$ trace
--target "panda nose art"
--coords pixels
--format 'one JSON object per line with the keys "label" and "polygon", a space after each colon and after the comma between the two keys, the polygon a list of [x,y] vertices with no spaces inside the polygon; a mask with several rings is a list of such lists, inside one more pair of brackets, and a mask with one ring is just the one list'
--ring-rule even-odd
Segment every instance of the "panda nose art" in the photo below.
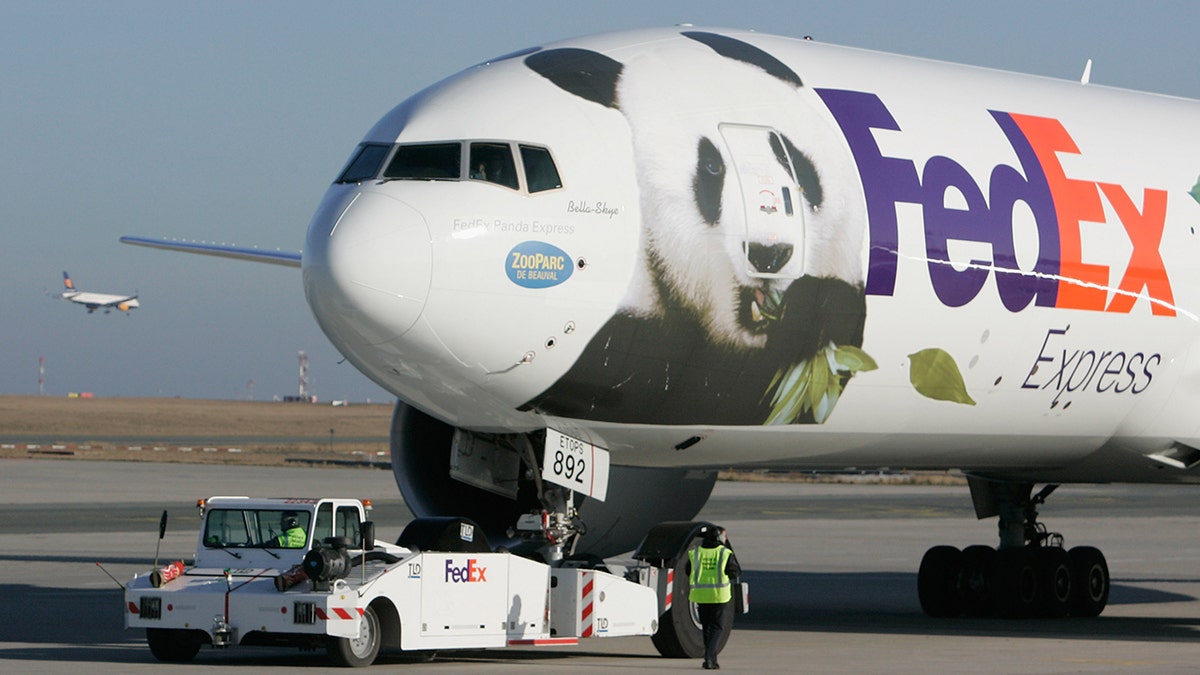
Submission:
{"label": "panda nose art", "polygon": [[770,245],[755,243],[748,243],[746,252],[748,260],[756,272],[764,274],[774,274],[779,272],[791,259],[794,249],[793,245],[781,243]]}

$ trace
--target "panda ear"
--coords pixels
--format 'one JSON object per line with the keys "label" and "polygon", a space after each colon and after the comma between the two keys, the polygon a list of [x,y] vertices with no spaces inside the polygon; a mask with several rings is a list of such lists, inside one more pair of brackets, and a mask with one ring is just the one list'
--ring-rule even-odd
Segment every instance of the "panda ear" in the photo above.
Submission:
{"label": "panda ear", "polygon": [[623,68],[622,64],[598,52],[575,48],[562,48],[538,52],[526,57],[525,62],[527,66],[567,92],[610,108],[618,108],[616,88]]}
{"label": "panda ear", "polygon": [[695,31],[689,31],[681,33],[686,37],[706,45],[722,56],[741,61],[750,65],[760,68],[770,75],[798,87],[802,87],[803,83],[798,75],[786,65],[770,54],[754,46],[742,41],[719,34]]}

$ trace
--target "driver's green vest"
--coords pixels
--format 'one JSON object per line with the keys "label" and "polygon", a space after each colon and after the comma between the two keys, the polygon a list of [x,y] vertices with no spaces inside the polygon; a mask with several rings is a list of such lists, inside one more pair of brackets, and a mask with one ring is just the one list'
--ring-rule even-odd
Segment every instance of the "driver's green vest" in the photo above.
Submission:
{"label": "driver's green vest", "polygon": [[730,551],[727,547],[705,548],[701,546],[693,549],[688,553],[691,566],[689,600],[696,603],[717,604],[729,602],[732,598],[730,579],[725,572],[725,567]]}
{"label": "driver's green vest", "polygon": [[277,537],[278,545],[288,548],[303,548],[306,542],[306,533],[302,528],[294,527],[287,530],[282,534]]}

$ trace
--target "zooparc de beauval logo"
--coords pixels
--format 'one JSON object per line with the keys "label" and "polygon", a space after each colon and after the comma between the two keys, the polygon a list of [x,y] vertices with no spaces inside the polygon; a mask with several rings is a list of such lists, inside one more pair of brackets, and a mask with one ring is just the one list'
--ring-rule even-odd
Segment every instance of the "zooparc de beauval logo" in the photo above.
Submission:
{"label": "zooparc de beauval logo", "polygon": [[[870,234],[869,274],[864,291],[869,295],[894,295],[898,254],[897,203],[922,205],[929,276],[938,299],[948,307],[962,306],[974,300],[993,271],[1000,299],[1009,311],[1018,312],[1030,305],[1129,313],[1144,291],[1154,315],[1176,316],[1173,293],[1159,249],[1165,225],[1168,195],[1165,190],[1144,188],[1140,206],[1122,185],[1068,178],[1056,153],[1083,154],[1064,126],[1056,119],[989,110],[1015,152],[1021,168],[998,163],[991,172],[986,201],[982,188],[961,164],[946,156],[930,157],[919,176],[913,160],[884,156],[871,131],[902,131],[899,124],[876,94],[818,88],[818,93],[841,127],[859,170],[868,207]],[[1105,200],[1123,225],[1133,251],[1110,301],[1108,294],[1115,280],[1109,266],[1084,262],[1080,222],[1106,222]],[[1031,270],[1018,267],[1013,228],[1013,206],[1022,201],[1033,214],[1038,235],[1038,256]],[[949,240],[990,244],[992,260],[973,259],[964,269],[956,268],[947,251]],[[948,189],[959,191],[967,208],[947,208],[944,197]]]}

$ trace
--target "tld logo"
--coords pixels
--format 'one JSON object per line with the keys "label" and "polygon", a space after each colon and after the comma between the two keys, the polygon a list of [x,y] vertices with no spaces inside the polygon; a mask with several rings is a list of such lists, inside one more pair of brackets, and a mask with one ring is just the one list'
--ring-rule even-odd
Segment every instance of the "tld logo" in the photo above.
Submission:
{"label": "tld logo", "polygon": [[445,566],[445,583],[463,583],[486,582],[486,575],[487,567],[477,566],[477,559],[468,559],[465,566],[456,566],[452,559],[447,559]]}
{"label": "tld logo", "polygon": [[[1007,309],[1017,313],[1031,304],[1038,306],[1129,313],[1139,297],[1149,299],[1153,315],[1175,316],[1173,291],[1159,251],[1166,220],[1168,195],[1164,190],[1145,188],[1140,196],[1117,184],[1069,178],[1058,154],[1083,154],[1059,120],[997,111],[989,111],[1011,146],[1021,168],[1000,163],[993,168],[986,189],[958,162],[946,156],[930,156],[919,175],[914,160],[885,155],[874,137],[873,130],[901,131],[900,125],[875,94],[836,90],[817,90],[846,136],[862,179],[869,216],[870,238],[869,274],[864,291],[869,295],[894,295],[899,245],[897,204],[918,204],[922,211],[929,276],[940,302],[954,308],[973,301],[993,272],[1001,301]],[[1112,208],[1133,250],[1123,273],[1085,259],[1081,223],[1106,223],[1105,202]],[[1037,232],[1037,256],[1032,265],[1019,266],[1012,211],[1019,201],[1033,214]],[[971,260],[964,268],[949,257],[952,241],[983,244],[991,248],[988,258]],[[959,193],[967,208],[946,206],[947,193]]]}

